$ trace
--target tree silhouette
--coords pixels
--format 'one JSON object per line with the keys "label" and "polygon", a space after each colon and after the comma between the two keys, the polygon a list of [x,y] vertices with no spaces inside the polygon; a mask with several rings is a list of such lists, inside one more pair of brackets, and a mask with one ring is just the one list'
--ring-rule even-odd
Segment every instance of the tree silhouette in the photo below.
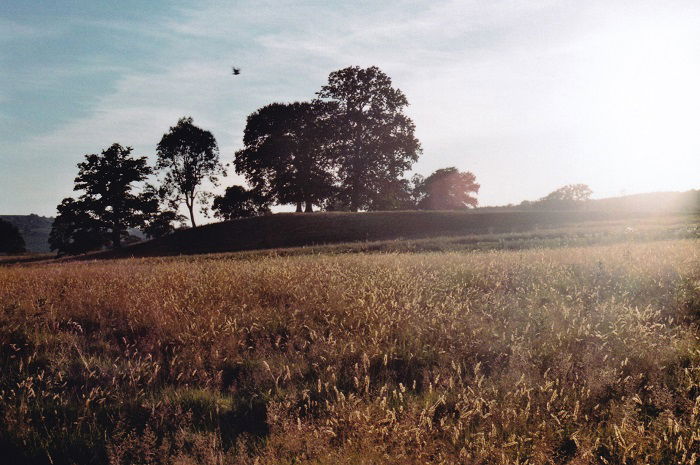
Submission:
{"label": "tree silhouette", "polygon": [[175,230],[174,223],[186,220],[186,218],[176,212],[168,210],[160,211],[150,217],[142,229],[145,235],[151,238],[158,238],[170,234]]}
{"label": "tree silhouette", "polygon": [[22,253],[26,251],[25,241],[17,227],[13,224],[0,218],[0,253],[12,254],[17,253]]}
{"label": "tree silhouette", "polygon": [[244,135],[244,148],[236,153],[234,165],[237,173],[243,175],[257,194],[280,204],[296,204],[298,212],[305,203],[307,213],[312,211],[312,204],[319,204],[331,194],[333,187],[333,161],[327,148],[328,126],[329,117],[334,105],[317,101],[315,102],[274,103],[261,108],[248,117]]}
{"label": "tree silhouette", "polygon": [[78,164],[79,171],[75,181],[74,190],[83,192],[79,199],[65,198],[58,207],[58,216],[54,222],[50,236],[50,247],[60,253],[79,253],[100,248],[111,243],[112,248],[120,248],[123,238],[128,236],[128,228],[143,227],[150,217],[158,212],[158,203],[149,190],[138,193],[134,192],[135,184],[144,182],[152,172],[145,157],[134,158],[131,154],[132,148],[115,143],[99,154],[85,154],[85,161]]}
{"label": "tree silhouette", "polygon": [[211,195],[199,189],[204,180],[209,180],[213,185],[218,185],[218,177],[225,174],[224,168],[220,162],[218,148],[215,138],[210,132],[193,125],[192,117],[184,117],[163,136],[157,147],[158,158],[156,168],[165,172],[162,188],[163,195],[169,198],[174,208],[184,203],[188,211],[192,227],[196,227],[194,216],[194,206],[197,199],[205,209]]}
{"label": "tree silhouette", "polygon": [[90,214],[88,205],[81,201],[70,197],[64,199],[57,207],[58,214],[54,220],[49,237],[49,246],[52,251],[57,251],[59,255],[68,254],[78,254],[101,249],[107,242],[108,235],[102,224]]}
{"label": "tree silhouette", "polygon": [[453,210],[474,207],[478,204],[476,197],[472,195],[478,193],[480,185],[476,183],[476,177],[470,172],[460,172],[454,167],[439,169],[423,180],[419,182],[417,188],[420,199],[417,206],[422,209],[433,210]]}
{"label": "tree silhouette", "polygon": [[121,248],[121,238],[127,235],[127,229],[142,226],[150,214],[158,208],[149,197],[133,192],[134,184],[145,181],[152,171],[148,165],[146,157],[132,158],[131,153],[133,149],[115,143],[99,155],[95,154],[86,155],[86,160],[78,164],[79,172],[75,180],[74,190],[82,190],[81,203],[93,217],[99,221],[104,228],[110,230],[110,238],[113,248]]}
{"label": "tree silhouette", "polygon": [[319,98],[337,104],[332,120],[334,142],[331,146],[335,154],[341,186],[339,197],[353,211],[370,206],[373,198],[398,179],[416,161],[421,150],[419,142],[414,135],[415,125],[403,112],[409,103],[401,90],[393,88],[391,79],[377,67],[361,68],[354,65],[329,74],[328,82],[317,94]]}
{"label": "tree silhouette", "polygon": [[246,190],[243,186],[235,185],[227,188],[223,196],[214,197],[213,208],[215,216],[228,220],[263,215],[271,212],[265,199],[254,191]]}
{"label": "tree silhouette", "polygon": [[412,180],[404,179],[398,179],[391,182],[384,183],[381,190],[377,194],[373,196],[368,206],[368,210],[373,211],[400,210],[408,210],[415,209],[417,205],[415,194],[415,188]]}
{"label": "tree silhouette", "polygon": [[577,208],[590,199],[592,191],[588,185],[584,184],[572,184],[561,187],[550,193],[546,196],[538,200],[534,205],[539,208],[556,209],[573,209]]}

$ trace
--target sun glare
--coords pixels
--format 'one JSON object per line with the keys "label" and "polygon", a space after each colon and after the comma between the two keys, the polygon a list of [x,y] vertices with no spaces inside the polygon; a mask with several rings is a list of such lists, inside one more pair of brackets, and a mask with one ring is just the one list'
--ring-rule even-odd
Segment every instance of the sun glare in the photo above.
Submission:
{"label": "sun glare", "polygon": [[650,191],[669,186],[677,186],[678,190],[689,189],[698,181],[700,147],[697,125],[700,102],[700,56],[698,48],[698,34],[681,27],[648,23],[636,28],[612,32],[598,48],[598,63],[593,68],[595,82],[590,102],[594,126],[601,139],[594,142],[609,164],[602,177],[624,177],[625,190],[631,191]]}

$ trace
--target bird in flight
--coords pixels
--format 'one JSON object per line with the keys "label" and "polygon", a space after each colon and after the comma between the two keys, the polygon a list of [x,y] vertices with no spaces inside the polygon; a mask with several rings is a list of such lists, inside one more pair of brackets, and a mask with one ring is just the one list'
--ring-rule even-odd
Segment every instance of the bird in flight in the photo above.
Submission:
{"label": "bird in flight", "polygon": [[232,74],[235,75],[239,75],[240,73],[240,68],[232,67]]}

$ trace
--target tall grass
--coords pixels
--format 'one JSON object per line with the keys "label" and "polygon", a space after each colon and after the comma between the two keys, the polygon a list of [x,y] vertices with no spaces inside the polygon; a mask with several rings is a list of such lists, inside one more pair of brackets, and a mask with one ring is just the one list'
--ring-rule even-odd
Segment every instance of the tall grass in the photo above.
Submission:
{"label": "tall grass", "polygon": [[696,239],[646,243],[515,251],[327,255],[214,260],[138,259],[0,268],[0,454],[9,463],[255,463],[259,464],[454,463],[669,463],[694,464],[700,461],[700,244]]}

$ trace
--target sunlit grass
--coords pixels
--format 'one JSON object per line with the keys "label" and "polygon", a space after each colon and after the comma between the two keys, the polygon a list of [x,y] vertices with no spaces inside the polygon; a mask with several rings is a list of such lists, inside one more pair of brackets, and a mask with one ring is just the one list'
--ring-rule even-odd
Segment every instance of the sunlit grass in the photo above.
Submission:
{"label": "sunlit grass", "polygon": [[685,240],[514,251],[357,254],[205,259],[138,259],[0,268],[0,448],[11,463],[245,463],[272,464],[313,463],[697,463],[700,452],[700,242]]}

